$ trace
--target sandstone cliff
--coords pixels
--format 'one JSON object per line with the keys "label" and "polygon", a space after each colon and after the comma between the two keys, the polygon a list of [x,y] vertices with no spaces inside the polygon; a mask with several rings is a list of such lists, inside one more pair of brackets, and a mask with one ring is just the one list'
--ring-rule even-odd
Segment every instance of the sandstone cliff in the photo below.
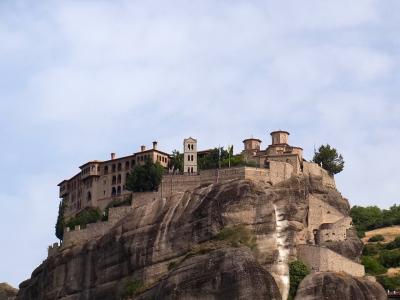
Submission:
{"label": "sandstone cliff", "polygon": [[[267,183],[239,180],[205,186],[165,199],[154,199],[135,209],[102,237],[84,244],[63,249],[56,255],[49,258],[33,272],[31,279],[21,283],[17,300],[49,299],[121,299],[129,287],[137,299],[286,299],[289,287],[288,262],[297,258],[296,245],[309,242],[310,198],[318,199],[319,203],[325,203],[336,212],[348,216],[349,204],[336,190],[323,185],[319,177],[298,176],[273,186]],[[356,260],[359,252],[356,237],[352,236],[354,242],[338,243],[331,247]],[[360,289],[373,289],[379,297],[385,292],[371,283],[363,281]],[[353,282],[340,281],[340,288],[351,291]],[[223,235],[224,228],[234,228],[233,235]],[[311,299],[339,299],[328,293],[324,297]],[[324,289],[326,283],[318,283]]]}

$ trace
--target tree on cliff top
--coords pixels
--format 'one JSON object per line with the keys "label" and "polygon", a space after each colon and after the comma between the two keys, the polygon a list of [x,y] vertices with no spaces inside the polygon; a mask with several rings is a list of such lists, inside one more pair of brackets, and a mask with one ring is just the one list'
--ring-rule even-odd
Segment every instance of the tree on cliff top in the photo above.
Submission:
{"label": "tree on cliff top", "polygon": [[63,235],[65,224],[64,213],[65,209],[65,205],[63,201],[61,201],[59,205],[59,208],[57,220],[55,227],[55,234],[57,238],[61,241],[63,240]]}
{"label": "tree on cliff top", "polygon": [[184,162],[183,161],[184,159],[183,154],[181,154],[178,150],[174,150],[170,159],[168,167],[171,169],[173,169],[175,171],[183,172],[183,166]]}
{"label": "tree on cliff top", "polygon": [[314,162],[320,165],[332,175],[336,174],[342,171],[344,167],[344,161],[342,155],[338,153],[336,149],[327,144],[328,145],[321,145],[318,150],[314,152],[313,162]]}
{"label": "tree on cliff top", "polygon": [[157,191],[161,182],[164,170],[162,166],[158,162],[154,163],[149,159],[147,159],[144,165],[138,165],[133,169],[131,173],[128,174],[126,184],[126,189],[133,192],[138,192]]}

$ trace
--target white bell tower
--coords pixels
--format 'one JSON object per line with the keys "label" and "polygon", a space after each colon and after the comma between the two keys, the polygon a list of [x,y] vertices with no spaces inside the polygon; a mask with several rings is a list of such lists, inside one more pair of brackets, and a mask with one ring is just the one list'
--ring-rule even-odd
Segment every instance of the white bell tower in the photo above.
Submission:
{"label": "white bell tower", "polygon": [[185,138],[183,143],[184,149],[183,154],[184,152],[184,173],[189,174],[197,174],[198,170],[197,165],[197,140],[193,138],[190,137],[186,139]]}

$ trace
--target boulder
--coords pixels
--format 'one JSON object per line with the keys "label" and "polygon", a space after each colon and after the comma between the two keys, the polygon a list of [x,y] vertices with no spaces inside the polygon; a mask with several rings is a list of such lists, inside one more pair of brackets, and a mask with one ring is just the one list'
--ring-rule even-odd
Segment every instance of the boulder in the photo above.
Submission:
{"label": "boulder", "polygon": [[353,277],[342,273],[321,272],[308,275],[304,279],[300,284],[296,295],[295,300],[343,300],[386,300],[387,296],[385,291],[381,285],[366,278]]}

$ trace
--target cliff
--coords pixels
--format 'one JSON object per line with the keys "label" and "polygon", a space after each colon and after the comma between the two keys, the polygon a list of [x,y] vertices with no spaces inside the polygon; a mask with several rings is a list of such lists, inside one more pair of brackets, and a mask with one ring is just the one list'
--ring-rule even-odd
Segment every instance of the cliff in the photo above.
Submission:
{"label": "cliff", "polygon": [[[31,279],[21,283],[17,300],[50,299],[121,299],[130,293],[137,299],[286,299],[289,287],[288,262],[297,259],[297,245],[313,242],[313,233],[320,224],[349,215],[349,204],[335,189],[324,185],[321,177],[295,176],[277,185],[249,180],[234,180],[224,183],[202,186],[186,192],[176,193],[172,197],[151,199],[137,207],[101,237],[79,245],[64,247],[50,257],[32,273]],[[336,241],[332,249],[345,254],[356,261],[358,251],[356,237],[352,236],[349,245]],[[383,289],[373,283],[365,281],[359,289],[373,289],[378,298],[384,294]],[[345,291],[351,291],[353,282],[341,281],[339,286]],[[328,210],[327,219],[322,218],[318,212]],[[324,299],[339,299],[329,292]],[[326,282],[318,282],[324,290]],[[343,258],[344,264],[349,258]],[[333,251],[326,247],[326,251]]]}

